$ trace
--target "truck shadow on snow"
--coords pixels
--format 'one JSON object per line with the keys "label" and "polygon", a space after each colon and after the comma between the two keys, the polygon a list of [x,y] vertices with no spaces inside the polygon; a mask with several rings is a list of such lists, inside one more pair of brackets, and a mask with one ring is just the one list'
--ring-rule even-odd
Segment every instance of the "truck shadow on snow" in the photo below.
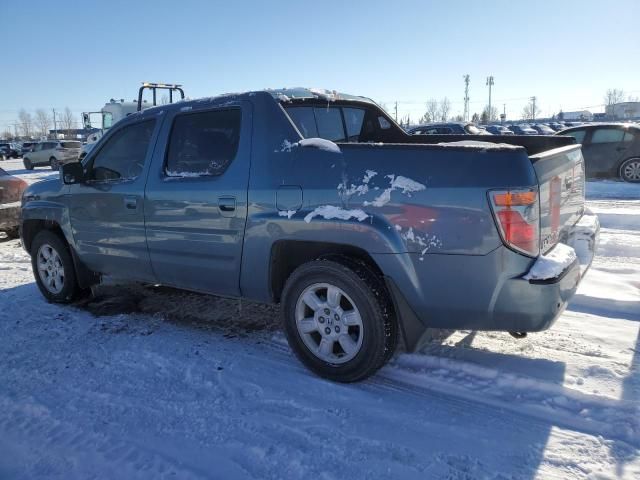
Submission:
{"label": "truck shadow on snow", "polygon": [[[161,318],[164,321],[186,325],[200,329],[221,331],[226,337],[245,336],[257,331],[276,331],[279,327],[279,311],[277,307],[234,299],[225,298],[185,291],[162,286],[148,286],[147,285],[102,285],[95,287],[92,296],[76,303],[75,306],[83,309],[97,317],[109,317],[139,313]],[[104,330],[114,333],[127,330],[127,328],[109,327],[109,322],[103,322]]]}

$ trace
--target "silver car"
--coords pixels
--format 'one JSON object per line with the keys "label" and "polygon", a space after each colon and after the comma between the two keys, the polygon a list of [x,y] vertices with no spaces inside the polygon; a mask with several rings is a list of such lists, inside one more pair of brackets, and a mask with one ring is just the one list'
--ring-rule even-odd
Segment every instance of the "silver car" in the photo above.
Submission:
{"label": "silver car", "polygon": [[77,141],[61,140],[47,140],[36,144],[30,152],[24,154],[23,159],[24,167],[30,171],[37,166],[50,166],[53,170],[57,170],[60,165],[77,161],[81,151],[81,142]]}

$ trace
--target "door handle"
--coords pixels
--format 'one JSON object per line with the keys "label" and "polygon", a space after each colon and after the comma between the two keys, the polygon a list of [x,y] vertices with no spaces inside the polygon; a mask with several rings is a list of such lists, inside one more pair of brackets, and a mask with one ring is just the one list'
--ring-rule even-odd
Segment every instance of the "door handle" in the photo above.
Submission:
{"label": "door handle", "polygon": [[137,209],[137,198],[135,197],[124,197],[124,204],[125,208],[129,210],[133,210]]}
{"label": "door handle", "polygon": [[218,202],[219,209],[223,216],[233,216],[236,208],[236,201],[235,197],[219,197]]}

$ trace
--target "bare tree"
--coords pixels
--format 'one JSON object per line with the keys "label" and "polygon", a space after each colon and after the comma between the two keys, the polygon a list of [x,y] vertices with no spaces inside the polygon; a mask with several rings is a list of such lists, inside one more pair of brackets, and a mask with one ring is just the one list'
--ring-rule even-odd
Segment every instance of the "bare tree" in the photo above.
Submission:
{"label": "bare tree", "polygon": [[522,115],[522,119],[526,120],[530,120],[534,119],[539,116],[540,112],[541,114],[541,109],[532,101],[531,101],[523,108]]}
{"label": "bare tree", "polygon": [[484,109],[481,115],[482,123],[486,123],[490,122],[497,121],[498,117],[498,111],[496,107],[492,105],[490,111],[488,104]]}
{"label": "bare tree", "polygon": [[9,129],[5,129],[2,134],[1,136],[4,140],[8,140],[14,137],[12,133]]}
{"label": "bare tree", "polygon": [[472,116],[471,120],[472,122],[477,124],[480,120],[480,115],[479,117],[478,113],[474,113]]}
{"label": "bare tree", "polygon": [[46,136],[49,134],[49,130],[51,126],[52,121],[50,115],[43,109],[38,109],[35,113],[35,121],[38,132],[41,136]]}
{"label": "bare tree", "polygon": [[60,118],[60,128],[66,131],[76,128],[76,123],[72,111],[67,107],[66,107]]}
{"label": "bare tree", "polygon": [[605,95],[604,100],[606,106],[610,106],[624,101],[625,95],[623,90],[615,88],[613,89],[608,89]]}
{"label": "bare tree", "polygon": [[428,119],[426,123],[434,121],[437,121],[438,113],[438,104],[437,100],[432,98],[427,101],[426,106],[426,111],[425,116],[429,118]]}
{"label": "bare tree", "polygon": [[19,122],[19,126],[21,134],[26,137],[31,137],[33,133],[33,119],[30,113],[23,109],[21,109],[18,116]]}
{"label": "bare tree", "polygon": [[439,105],[439,110],[438,110],[440,121],[445,122],[448,120],[449,113],[451,108],[450,100],[446,97],[444,97],[441,101]]}

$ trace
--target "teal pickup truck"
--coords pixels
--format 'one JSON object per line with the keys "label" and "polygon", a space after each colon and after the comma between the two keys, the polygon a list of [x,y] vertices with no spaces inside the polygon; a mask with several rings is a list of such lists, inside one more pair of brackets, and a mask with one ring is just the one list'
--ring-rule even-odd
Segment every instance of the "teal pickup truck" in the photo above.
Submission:
{"label": "teal pickup truck", "polygon": [[584,160],[573,138],[472,135],[408,135],[381,108],[366,98],[307,88],[250,92],[176,103],[143,110],[116,123],[82,161],[62,165],[60,178],[31,185],[22,198],[21,234],[24,248],[31,254],[35,278],[42,294],[51,302],[71,302],[104,276],[123,281],[146,282],[212,294],[280,304],[284,329],[292,349],[304,364],[320,375],[338,381],[356,381],[371,375],[390,358],[400,337],[408,350],[417,347],[427,327],[506,331],[516,336],[549,328],[568,303],[592,259],[598,232],[597,218],[584,211]]}

